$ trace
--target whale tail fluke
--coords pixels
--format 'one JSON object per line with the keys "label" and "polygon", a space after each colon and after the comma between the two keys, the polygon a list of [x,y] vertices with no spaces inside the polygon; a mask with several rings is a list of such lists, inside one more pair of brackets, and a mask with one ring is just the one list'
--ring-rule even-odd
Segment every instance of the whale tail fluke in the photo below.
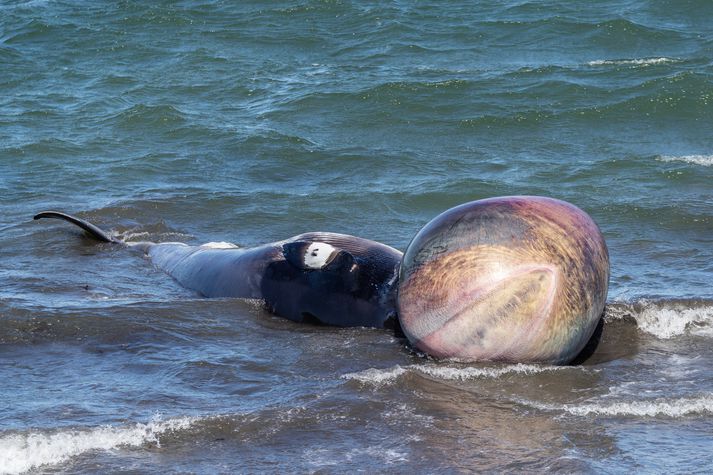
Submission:
{"label": "whale tail fluke", "polygon": [[42,218],[54,218],[63,220],[72,223],[86,231],[89,235],[95,239],[103,242],[118,243],[122,243],[122,241],[112,237],[107,233],[95,225],[84,220],[67,214],[55,211],[43,211],[34,216],[35,221]]}

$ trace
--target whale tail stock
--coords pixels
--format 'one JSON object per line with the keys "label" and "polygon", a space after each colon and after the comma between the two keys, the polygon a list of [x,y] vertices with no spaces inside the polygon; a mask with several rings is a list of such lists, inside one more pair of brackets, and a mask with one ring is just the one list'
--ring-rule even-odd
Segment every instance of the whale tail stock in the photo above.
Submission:
{"label": "whale tail stock", "polygon": [[35,221],[42,218],[51,218],[60,219],[71,223],[81,228],[89,234],[90,236],[99,241],[112,243],[123,244],[123,241],[113,237],[95,225],[87,221],[61,212],[53,211],[43,211],[34,216]]}

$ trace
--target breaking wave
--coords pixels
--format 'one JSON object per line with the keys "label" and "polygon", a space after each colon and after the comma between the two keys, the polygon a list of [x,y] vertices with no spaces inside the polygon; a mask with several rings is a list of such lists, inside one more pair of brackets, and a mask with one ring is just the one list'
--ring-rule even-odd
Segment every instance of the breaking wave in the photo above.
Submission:
{"label": "breaking wave", "polygon": [[713,331],[713,305],[705,302],[669,301],[651,301],[643,299],[633,303],[625,303],[610,305],[607,312],[607,317],[611,319],[623,318],[629,316],[634,318],[639,329],[660,339],[668,339],[689,333],[700,335],[710,335]]}
{"label": "breaking wave", "polygon": [[713,166],[713,155],[701,155],[693,154],[695,155],[673,156],[660,156],[659,159],[665,162],[681,162],[703,166]]}
{"label": "breaking wave", "polygon": [[45,465],[62,463],[71,458],[93,450],[109,450],[119,447],[135,447],[147,444],[153,444],[160,446],[159,436],[168,432],[188,429],[195,419],[185,417],[162,421],[160,416],[156,416],[149,422],[123,426],[103,426],[94,428],[51,431],[37,431],[0,436],[0,474],[21,473]]}
{"label": "breaking wave", "polygon": [[392,382],[407,373],[414,372],[444,380],[453,380],[464,381],[478,379],[492,379],[511,374],[533,374],[561,370],[568,367],[552,366],[544,366],[528,364],[515,364],[497,367],[459,367],[421,365],[395,366],[391,368],[381,369],[372,368],[357,372],[344,374],[340,378],[375,385],[380,385]]}
{"label": "breaking wave", "polygon": [[553,405],[531,402],[524,402],[525,405],[548,411],[562,411],[575,416],[621,416],[644,417],[663,417],[678,418],[695,415],[713,414],[713,394],[706,394],[696,397],[685,397],[670,399],[665,398],[650,400],[626,401],[607,403],[587,403],[576,405]]}
{"label": "breaking wave", "polygon": [[590,66],[615,65],[644,66],[666,64],[679,62],[679,60],[665,57],[660,57],[658,58],[627,59],[609,60],[596,60],[590,61],[586,64]]}

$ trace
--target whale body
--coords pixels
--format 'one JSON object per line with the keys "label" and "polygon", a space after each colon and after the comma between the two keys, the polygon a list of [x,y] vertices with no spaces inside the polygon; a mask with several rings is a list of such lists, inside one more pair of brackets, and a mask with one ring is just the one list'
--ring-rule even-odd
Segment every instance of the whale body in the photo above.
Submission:
{"label": "whale body", "polygon": [[75,224],[99,241],[115,243],[143,251],[155,266],[167,273],[183,286],[205,297],[231,297],[263,300],[268,310],[277,315],[294,321],[341,326],[358,326],[395,328],[397,324],[395,292],[402,253],[386,245],[366,239],[338,233],[316,232],[301,234],[285,240],[245,249],[228,243],[211,243],[195,246],[178,243],[126,242],[113,237],[93,224],[74,216],[55,211],[45,211],[36,215],[34,219],[55,218]]}

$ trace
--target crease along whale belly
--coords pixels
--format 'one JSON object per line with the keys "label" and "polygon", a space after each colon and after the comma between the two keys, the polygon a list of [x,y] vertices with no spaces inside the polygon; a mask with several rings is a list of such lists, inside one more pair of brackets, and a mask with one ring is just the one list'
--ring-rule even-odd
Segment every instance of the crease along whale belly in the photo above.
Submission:
{"label": "crease along whale belly", "polygon": [[506,196],[485,199],[463,204],[441,213],[420,230],[408,246],[401,265],[398,295],[398,309],[404,333],[416,348],[435,357],[447,357],[465,361],[492,361],[565,364],[573,360],[588,342],[601,318],[606,300],[609,275],[609,258],[605,241],[595,222],[585,212],[573,205],[553,198],[533,196]]}
{"label": "crease along whale belly", "polygon": [[451,292],[442,308],[424,309],[424,313],[431,312],[447,316],[441,327],[417,338],[420,347],[436,357],[463,356],[475,359],[512,359],[532,346],[532,338],[537,337],[546,322],[555,299],[557,287],[557,269],[551,266],[533,264],[514,268],[492,280],[478,283],[467,293]]}

